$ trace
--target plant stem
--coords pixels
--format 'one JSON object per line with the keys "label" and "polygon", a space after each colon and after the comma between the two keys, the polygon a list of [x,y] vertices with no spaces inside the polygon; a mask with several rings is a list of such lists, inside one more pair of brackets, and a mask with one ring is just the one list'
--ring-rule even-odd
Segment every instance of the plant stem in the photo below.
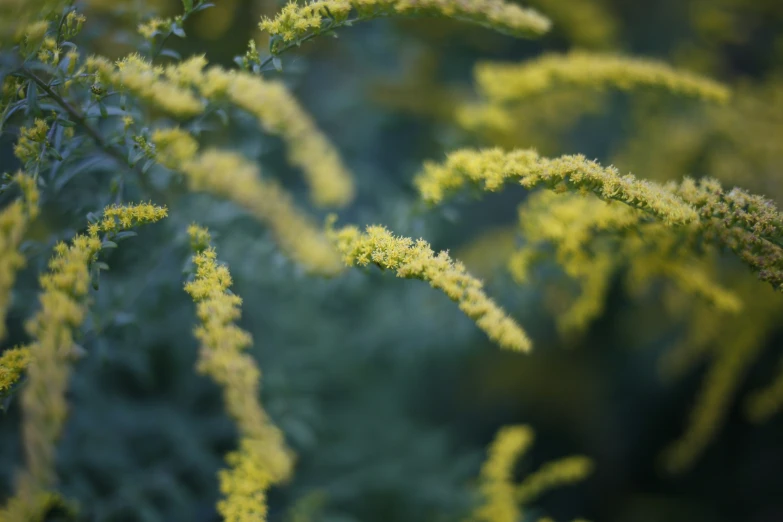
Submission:
{"label": "plant stem", "polygon": [[124,167],[138,175],[140,186],[151,193],[161,197],[160,192],[156,190],[147,182],[143,173],[134,165],[130,165],[127,159],[126,152],[121,148],[108,142],[95,127],[88,122],[86,117],[82,114],[67,101],[63,98],[42,79],[28,69],[23,68],[22,73],[32,81],[40,88],[56,103],[61,106],[64,110],[74,122],[84,129],[85,132],[96,144],[100,148]]}

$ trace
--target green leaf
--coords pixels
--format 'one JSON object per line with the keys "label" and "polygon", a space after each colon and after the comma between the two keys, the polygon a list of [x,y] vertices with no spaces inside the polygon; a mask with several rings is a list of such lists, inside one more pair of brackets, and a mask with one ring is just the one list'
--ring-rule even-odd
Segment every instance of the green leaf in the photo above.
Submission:
{"label": "green leaf", "polygon": [[129,238],[138,236],[137,232],[133,231],[121,231],[113,236],[113,240],[118,242]]}
{"label": "green leaf", "polygon": [[279,57],[275,56],[274,56],[272,60],[273,65],[278,72],[282,72],[282,63]]}
{"label": "green leaf", "polygon": [[118,247],[117,243],[113,241],[108,240],[104,240],[101,245],[101,249],[113,249]]}

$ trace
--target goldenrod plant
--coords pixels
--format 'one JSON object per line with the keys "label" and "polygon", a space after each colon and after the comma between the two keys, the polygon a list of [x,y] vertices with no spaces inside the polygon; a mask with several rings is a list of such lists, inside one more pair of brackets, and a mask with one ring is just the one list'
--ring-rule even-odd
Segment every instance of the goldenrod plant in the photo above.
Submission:
{"label": "goldenrod plant", "polygon": [[[620,6],[615,0],[269,0],[0,0],[0,171],[0,295],[0,522],[225,520],[229,522],[458,520],[492,522],[643,519],[680,520],[759,519],[779,511],[779,471],[757,464],[779,453],[783,384],[780,362],[783,293],[783,122],[782,13],[771,0],[726,0]],[[752,494],[714,479],[737,476]],[[671,473],[692,473],[688,483],[670,487]],[[677,19],[676,30],[659,30],[657,19]]]}
{"label": "goldenrod plant", "polygon": [[227,409],[238,425],[241,438],[239,450],[228,455],[227,460],[232,469],[220,472],[220,489],[225,498],[218,503],[218,511],[226,521],[241,522],[264,519],[267,512],[265,497],[267,488],[271,485],[287,479],[291,475],[292,458],[279,429],[271,424],[257,399],[260,373],[252,358],[241,352],[252,342],[250,335],[233,324],[240,316],[241,299],[228,291],[232,282],[228,268],[218,263],[208,231],[193,224],[188,230],[194,254],[195,276],[184,288],[197,304],[197,314],[201,323],[194,333],[201,343],[198,366],[198,371],[209,375],[224,388],[224,398]]}
{"label": "goldenrod plant", "polygon": [[514,469],[517,462],[524,456],[534,439],[534,433],[530,427],[525,425],[503,427],[498,433],[488,449],[488,457],[483,464],[479,480],[479,490],[484,502],[475,509],[469,520],[479,521],[510,522],[519,520],[523,513],[524,507],[549,490],[585,480],[592,472],[593,464],[588,458],[581,456],[572,456],[545,463],[541,468],[533,472],[520,481],[514,480]]}

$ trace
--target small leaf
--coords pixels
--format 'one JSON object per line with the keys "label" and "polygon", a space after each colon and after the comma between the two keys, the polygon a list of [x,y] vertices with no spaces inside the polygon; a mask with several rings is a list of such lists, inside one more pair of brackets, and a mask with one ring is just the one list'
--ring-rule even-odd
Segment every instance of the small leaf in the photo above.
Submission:
{"label": "small leaf", "polygon": [[117,243],[113,241],[108,240],[104,240],[101,245],[101,249],[113,249],[118,247]]}
{"label": "small leaf", "polygon": [[113,240],[118,242],[122,240],[138,236],[137,232],[133,231],[121,231],[113,236]]}
{"label": "small leaf", "polygon": [[173,34],[181,38],[186,38],[186,35],[182,27],[178,24],[172,24],[172,26],[171,30]]}
{"label": "small leaf", "polygon": [[195,13],[209,8],[214,6],[216,4],[210,3],[203,3],[192,10],[191,13]]}
{"label": "small leaf", "polygon": [[33,81],[29,81],[26,96],[27,104],[25,112],[27,114],[38,113],[37,96],[37,87]]}
{"label": "small leaf", "polygon": [[166,48],[167,49],[163,49],[160,53],[161,56],[165,56],[173,59],[179,61],[181,60],[181,54],[176,51],[172,49]]}
{"label": "small leaf", "polygon": [[186,12],[190,11],[193,7],[193,0],[182,0],[183,7]]}
{"label": "small leaf", "polygon": [[279,57],[278,56],[274,56],[272,60],[273,65],[278,72],[282,72],[282,63]]}

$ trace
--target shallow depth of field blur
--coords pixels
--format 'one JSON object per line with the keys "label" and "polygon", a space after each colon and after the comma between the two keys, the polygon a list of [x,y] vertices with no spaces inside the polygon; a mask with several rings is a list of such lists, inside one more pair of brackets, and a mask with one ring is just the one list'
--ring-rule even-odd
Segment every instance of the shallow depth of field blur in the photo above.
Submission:
{"label": "shallow depth of field blur", "polygon": [[[760,325],[758,356],[739,379],[719,428],[689,469],[670,474],[662,464],[662,453],[685,432],[711,364],[706,358],[674,378],[662,365],[671,349],[720,327],[712,343],[754,323],[753,306],[725,319],[715,310],[696,314],[663,283],[630,293],[620,271],[608,291],[605,311],[583,331],[564,336],[556,321],[575,289],[551,257],[525,286],[515,283],[505,267],[518,231],[517,206],[528,194],[518,186],[477,198],[469,194],[433,209],[419,201],[411,182],[425,160],[441,161],[449,151],[466,146],[534,147],[548,156],[579,153],[647,179],[662,181],[709,175],[783,203],[783,4],[778,0],[532,0],[527,3],[552,17],[555,29],[541,40],[516,40],[473,25],[445,19],[379,19],[304,44],[282,56],[282,72],[264,72],[265,77],[282,78],[341,153],[357,180],[358,197],[340,216],[340,223],[383,224],[398,234],[428,239],[436,250],[446,249],[486,283],[487,292],[527,329],[536,344],[530,355],[501,351],[445,296],[419,281],[402,280],[376,269],[352,269],[333,279],[311,276],[282,255],[264,227],[234,204],[195,192],[175,199],[168,218],[111,254],[80,342],[87,354],[76,363],[69,390],[70,416],[57,453],[61,493],[78,502],[84,521],[216,522],[217,471],[236,442],[235,427],[226,415],[217,385],[193,371],[198,345],[193,337],[194,307],[181,285],[188,256],[187,225],[195,220],[212,230],[221,259],[231,267],[235,292],[243,297],[241,326],[253,334],[252,353],[262,369],[262,401],[298,456],[293,480],[270,491],[269,521],[310,520],[321,522],[413,522],[461,520],[472,506],[474,485],[488,443],[503,425],[530,424],[536,431],[536,443],[518,466],[520,477],[550,459],[578,453],[594,458],[595,471],[586,481],[545,494],[524,520],[584,518],[596,522],[774,522],[783,520],[783,413],[757,424],[744,416],[743,399],[778,375],[783,341],[783,305],[728,255],[725,261],[747,300],[775,300],[779,318]],[[472,67],[479,60],[520,61],[568,49],[609,50],[658,59],[727,83],[735,93],[727,109],[648,92],[565,91],[519,109],[512,129],[498,136],[468,128],[455,118],[455,108],[476,99]],[[87,212],[96,211],[95,191],[106,189],[115,173],[97,171],[64,184],[58,200],[49,201],[29,232],[28,263],[19,276],[2,349],[26,342],[24,322],[37,307],[37,282],[55,242],[83,229]],[[257,20],[282,8],[273,0],[215,0],[216,6],[187,21],[187,39],[172,42],[183,56],[205,53],[210,62],[230,67],[252,37],[266,50]],[[136,19],[121,8],[176,13],[182,4],[149,0],[85,9],[88,23],[79,38],[81,49],[115,58],[127,54]],[[254,132],[240,120],[206,134],[208,140],[241,150],[286,186],[311,213],[301,175],[286,163],[281,140]],[[12,395],[0,416],[0,499],[12,494],[14,471],[22,464],[19,399]],[[13,129],[0,135],[0,171],[16,171]],[[595,4],[590,16],[579,10],[585,4]]]}

